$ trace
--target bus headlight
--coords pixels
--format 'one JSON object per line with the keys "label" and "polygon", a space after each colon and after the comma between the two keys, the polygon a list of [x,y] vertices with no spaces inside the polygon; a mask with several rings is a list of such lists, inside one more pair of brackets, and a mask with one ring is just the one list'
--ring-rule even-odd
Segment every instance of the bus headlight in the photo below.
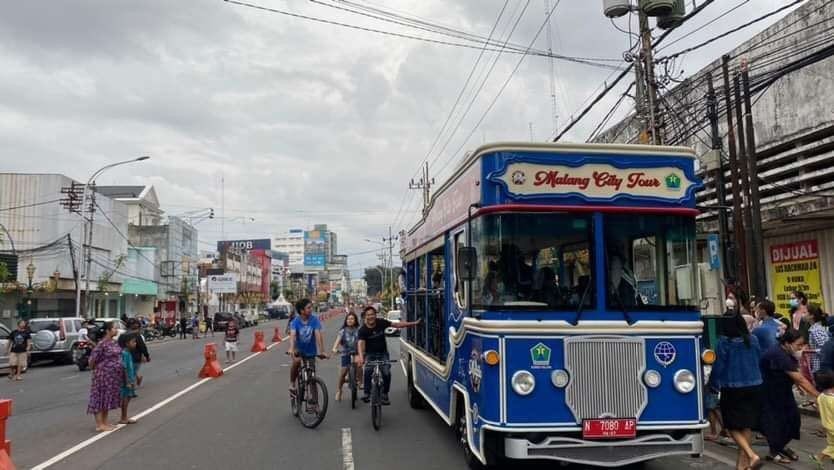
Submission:
{"label": "bus headlight", "polygon": [[694,375],[690,370],[683,369],[676,372],[673,380],[675,389],[679,392],[684,394],[692,392],[696,386],[696,380]]}
{"label": "bus headlight", "polygon": [[551,372],[551,380],[554,386],[558,388],[564,388],[568,385],[569,381],[569,374],[564,370],[558,369]]}
{"label": "bus headlight", "polygon": [[661,383],[661,375],[658,371],[652,370],[647,370],[644,374],[644,381],[647,386],[651,388],[657,388]]}
{"label": "bus headlight", "polygon": [[514,373],[511,379],[512,389],[518,394],[524,396],[529,395],[535,387],[535,377],[528,371],[522,370]]}

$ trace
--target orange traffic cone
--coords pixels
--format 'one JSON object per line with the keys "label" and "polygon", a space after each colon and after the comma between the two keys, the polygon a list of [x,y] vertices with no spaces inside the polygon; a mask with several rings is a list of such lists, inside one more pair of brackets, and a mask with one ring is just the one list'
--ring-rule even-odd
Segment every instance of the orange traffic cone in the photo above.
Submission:
{"label": "orange traffic cone", "polygon": [[11,459],[11,442],[6,439],[6,421],[12,412],[12,400],[8,399],[0,400],[0,469],[5,470],[15,470],[15,466]]}
{"label": "orange traffic cone", "polygon": [[215,343],[206,343],[204,350],[205,363],[199,373],[199,378],[208,378],[206,377],[216,378],[223,375],[223,371],[217,359]]}
{"label": "orange traffic cone", "polygon": [[264,333],[261,331],[256,331],[254,335],[255,339],[254,343],[251,349],[251,352],[262,352],[267,350],[266,346],[264,342]]}
{"label": "orange traffic cone", "polygon": [[274,335],[272,339],[273,344],[274,343],[279,343],[283,340],[281,338],[280,327],[275,327],[274,331]]}

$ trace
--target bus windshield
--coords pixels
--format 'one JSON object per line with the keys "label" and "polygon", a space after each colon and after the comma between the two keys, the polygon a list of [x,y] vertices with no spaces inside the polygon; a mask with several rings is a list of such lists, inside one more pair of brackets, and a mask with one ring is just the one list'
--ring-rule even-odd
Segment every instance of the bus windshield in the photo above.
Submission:
{"label": "bus windshield", "polygon": [[694,257],[695,249],[695,220],[690,217],[666,215],[609,214],[604,218],[606,247],[607,291],[607,307],[614,310],[649,309],[672,310],[677,309],[696,310]]}
{"label": "bus windshield", "polygon": [[488,215],[472,220],[472,243],[477,249],[479,274],[472,286],[473,309],[576,310],[581,303],[584,308],[593,307],[595,301],[593,287],[593,240],[591,215],[586,214],[548,213],[509,213]]}

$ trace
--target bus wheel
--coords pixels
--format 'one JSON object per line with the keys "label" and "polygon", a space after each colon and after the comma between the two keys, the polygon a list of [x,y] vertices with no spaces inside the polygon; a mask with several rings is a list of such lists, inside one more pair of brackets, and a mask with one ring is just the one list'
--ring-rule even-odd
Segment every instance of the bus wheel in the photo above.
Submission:
{"label": "bus wheel", "polygon": [[423,397],[419,393],[414,385],[413,376],[410,359],[407,364],[407,390],[408,400],[409,404],[412,409],[423,409],[425,404]]}
{"label": "bus wheel", "polygon": [[463,396],[458,395],[457,420],[455,430],[457,436],[464,453],[464,459],[469,469],[474,470],[486,470],[488,467],[482,464],[478,458],[472,451],[468,443],[467,426],[467,419],[465,409]]}

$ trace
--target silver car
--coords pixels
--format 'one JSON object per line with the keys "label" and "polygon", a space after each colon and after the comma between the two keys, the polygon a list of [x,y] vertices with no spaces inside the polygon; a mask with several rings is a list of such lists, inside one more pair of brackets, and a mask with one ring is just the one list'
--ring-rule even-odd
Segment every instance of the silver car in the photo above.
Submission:
{"label": "silver car", "polygon": [[28,321],[33,344],[31,355],[32,362],[45,359],[51,359],[62,363],[71,364],[73,360],[73,349],[77,347],[79,340],[79,331],[82,327],[83,319],[78,317],[67,317],[63,318],[34,318]]}
{"label": "silver car", "polygon": [[2,324],[0,324],[0,370],[8,370],[9,366],[8,343],[8,339],[11,332],[9,328]]}

